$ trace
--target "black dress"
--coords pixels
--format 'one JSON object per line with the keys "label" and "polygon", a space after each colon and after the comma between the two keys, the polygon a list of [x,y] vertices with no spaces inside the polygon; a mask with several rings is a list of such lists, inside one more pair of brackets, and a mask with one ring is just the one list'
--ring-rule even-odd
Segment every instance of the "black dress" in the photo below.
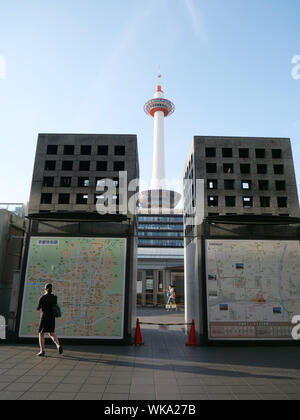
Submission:
{"label": "black dress", "polygon": [[57,304],[57,296],[56,296],[52,294],[46,294],[40,298],[39,303],[37,309],[38,310],[42,309],[42,313],[40,323],[39,329],[38,333],[54,333],[55,329],[55,317],[53,311],[53,305]]}

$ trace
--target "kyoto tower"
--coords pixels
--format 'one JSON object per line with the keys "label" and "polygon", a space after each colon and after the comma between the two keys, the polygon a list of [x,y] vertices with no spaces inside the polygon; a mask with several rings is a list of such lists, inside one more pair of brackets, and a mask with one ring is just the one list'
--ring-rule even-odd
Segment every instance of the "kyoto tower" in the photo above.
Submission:
{"label": "kyoto tower", "polygon": [[144,208],[169,208],[173,209],[179,203],[181,196],[179,193],[169,190],[166,185],[165,168],[164,134],[164,118],[174,113],[175,108],[174,104],[169,100],[164,98],[164,94],[161,85],[161,74],[158,74],[157,87],[153,98],[147,101],[144,106],[144,112],[154,118],[153,156],[153,164],[152,175],[151,190],[141,192],[139,198],[140,205]]}

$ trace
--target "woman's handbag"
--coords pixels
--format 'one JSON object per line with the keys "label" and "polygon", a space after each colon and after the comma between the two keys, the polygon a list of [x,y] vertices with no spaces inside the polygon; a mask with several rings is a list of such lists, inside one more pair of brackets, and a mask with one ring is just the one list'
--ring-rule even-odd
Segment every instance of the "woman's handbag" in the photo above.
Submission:
{"label": "woman's handbag", "polygon": [[53,307],[53,313],[55,318],[59,318],[63,315],[61,315],[61,311],[59,306],[58,304],[54,304]]}

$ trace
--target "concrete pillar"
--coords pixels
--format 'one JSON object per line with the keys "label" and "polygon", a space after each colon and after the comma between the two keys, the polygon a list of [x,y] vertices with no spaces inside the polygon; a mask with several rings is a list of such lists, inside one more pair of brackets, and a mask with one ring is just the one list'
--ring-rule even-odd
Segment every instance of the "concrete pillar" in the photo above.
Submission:
{"label": "concrete pillar", "polygon": [[158,282],[158,270],[154,270],[153,277],[153,303],[156,307],[157,303],[157,298]]}
{"label": "concrete pillar", "polygon": [[146,301],[146,270],[143,270],[142,273],[142,301],[142,305],[145,305]]}

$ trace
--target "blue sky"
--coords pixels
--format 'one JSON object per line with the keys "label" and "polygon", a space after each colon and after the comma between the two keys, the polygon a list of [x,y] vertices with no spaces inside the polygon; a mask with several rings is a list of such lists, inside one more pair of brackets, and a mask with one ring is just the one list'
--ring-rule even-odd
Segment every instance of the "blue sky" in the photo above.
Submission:
{"label": "blue sky", "polygon": [[291,137],[298,185],[300,180],[300,79],[292,78],[292,58],[300,54],[300,0],[150,0],[109,0],[11,0],[0,3],[0,202],[26,202],[29,196],[37,137],[39,132],[80,133],[121,133],[138,134],[141,177],[150,183],[152,166],[153,121],[143,113],[144,102],[152,97],[155,89],[158,64],[162,69],[164,95],[175,103],[175,113],[165,121],[166,172],[169,179],[181,178],[184,163],[194,135]]}

